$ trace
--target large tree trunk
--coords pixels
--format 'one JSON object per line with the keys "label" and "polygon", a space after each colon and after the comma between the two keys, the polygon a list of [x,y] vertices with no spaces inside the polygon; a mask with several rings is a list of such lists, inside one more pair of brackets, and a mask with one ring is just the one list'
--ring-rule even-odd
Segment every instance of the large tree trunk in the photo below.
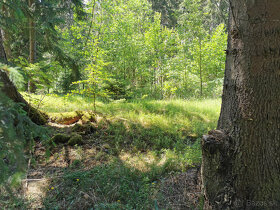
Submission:
{"label": "large tree trunk", "polygon": [[[2,92],[12,100],[17,103],[19,103],[23,104],[23,108],[27,113],[31,120],[35,123],[39,125],[43,125],[47,122],[46,118],[48,117],[28,104],[26,101],[17,90],[15,86],[10,80],[6,72],[0,69],[0,91]],[[7,62],[6,54],[3,46],[3,42],[1,30],[0,28],[0,61],[6,63],[8,63]]]}
{"label": "large tree trunk", "polygon": [[202,177],[207,208],[220,209],[280,209],[280,203],[280,97],[280,0],[232,0],[229,23],[229,36],[221,114],[216,131],[212,131],[202,139],[203,162],[202,167]]}

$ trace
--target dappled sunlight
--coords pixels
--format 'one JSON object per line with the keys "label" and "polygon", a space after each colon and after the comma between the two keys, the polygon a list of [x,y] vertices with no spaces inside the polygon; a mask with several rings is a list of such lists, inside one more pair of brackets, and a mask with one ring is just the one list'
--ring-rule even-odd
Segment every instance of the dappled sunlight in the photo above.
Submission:
{"label": "dappled sunlight", "polygon": [[[50,113],[55,112],[53,113],[64,112],[74,112],[78,110],[83,111],[87,111],[94,110],[94,107],[92,99],[80,96],[64,96],[53,94],[46,94],[42,95],[30,94],[25,92],[21,92],[21,93],[26,99],[29,103],[34,104],[34,107],[41,109],[46,112]],[[96,103],[97,107],[103,106],[103,102],[98,102]]]}
{"label": "dappled sunlight", "polygon": [[146,172],[151,170],[151,165],[158,165],[159,163],[160,162],[158,157],[153,152],[141,153],[136,153],[138,154],[133,153],[133,154],[126,152],[122,152],[119,156],[120,160],[124,162],[125,164],[138,170],[142,172]]}
{"label": "dappled sunlight", "polygon": [[201,140],[203,135],[216,128],[220,109],[226,54],[228,1],[214,0],[209,1],[183,0],[115,0],[35,1],[0,0],[1,29],[0,38],[0,209],[161,209],[199,209],[203,207],[199,176],[200,166],[202,162]]}
{"label": "dappled sunlight", "polygon": [[51,190],[50,189],[49,185],[50,179],[46,178],[43,178],[39,179],[33,179],[23,180],[24,186],[25,184],[23,191],[24,189],[24,196],[26,200],[30,203],[30,208],[35,209],[44,207],[43,202],[44,199],[47,193],[47,190]]}
{"label": "dappled sunlight", "polygon": [[[166,100],[161,101],[153,100],[131,101],[121,100],[116,103],[107,103],[97,102],[97,112],[102,114],[96,115],[96,120],[100,121],[105,117],[113,123],[123,123],[127,130],[127,132],[132,132],[131,128],[135,125],[139,125],[144,129],[161,129],[167,132],[174,133],[179,132],[180,135],[194,136],[198,137],[210,130],[215,128],[219,114],[221,99],[206,99],[204,100]],[[73,118],[67,122],[76,122],[80,119],[74,119],[78,110],[79,112],[93,110],[93,105],[90,100],[87,99],[80,96],[70,96],[66,98],[50,95],[46,95],[40,105],[40,109],[48,113],[50,118],[60,122],[64,119],[73,115]],[[39,95],[31,95],[31,98],[41,98]],[[54,111],[59,111],[59,113],[54,113]],[[183,129],[184,133],[181,132]]]}
{"label": "dappled sunlight", "polygon": [[[120,101],[116,103],[99,103],[96,114],[87,108],[92,106],[80,96],[73,96],[66,100],[60,97],[46,96],[46,99],[61,101],[61,107],[56,107],[56,103],[42,103],[40,108],[50,116],[49,128],[53,129],[54,137],[36,149],[35,157],[38,165],[31,168],[28,173],[29,179],[38,179],[37,182],[32,182],[26,190],[26,201],[45,208],[77,208],[93,207],[100,208],[104,205],[109,208],[139,208],[143,206],[153,208],[155,204],[163,208],[176,205],[171,193],[177,196],[182,206],[198,205],[200,194],[196,184],[197,174],[189,171],[199,167],[201,160],[200,138],[203,133],[215,128],[218,116],[220,100],[187,101],[183,100],[157,101],[153,100],[133,101]],[[79,135],[82,140],[79,144],[72,146],[68,142],[54,140],[56,135],[60,138],[75,136]],[[183,178],[191,179],[180,188],[176,180]],[[185,193],[187,188],[191,196],[180,197],[179,193]],[[51,143],[55,141],[55,146]]]}
{"label": "dappled sunlight", "polygon": [[[24,193],[24,198],[26,199],[26,203],[30,203],[29,207],[34,209],[46,207],[46,200],[52,194],[64,189],[61,182],[56,183],[55,180],[59,180],[65,176],[65,170],[71,170],[72,172],[81,170],[86,171],[106,163],[107,161],[110,162],[107,154],[102,152],[99,148],[93,147],[89,147],[89,145],[69,147],[69,146],[59,145],[53,150],[51,151],[50,155],[46,158],[45,148],[41,145],[37,145],[37,147],[41,148],[36,150],[35,157],[38,163],[35,167],[31,167],[28,171],[27,175],[27,179],[22,180],[23,189]],[[77,179],[82,178],[78,176],[74,181],[78,182]]]}
{"label": "dappled sunlight", "polygon": [[154,151],[150,151],[143,153],[138,152],[138,153],[121,152],[118,157],[127,165],[136,169],[142,172],[150,172],[156,168],[157,170],[161,170],[166,172],[171,171],[175,172],[176,171],[186,171],[187,169],[199,164],[201,160],[201,153],[197,149],[199,146],[199,144],[195,144],[194,146],[185,146],[184,151],[178,151],[174,150],[166,149],[159,153],[157,153]]}

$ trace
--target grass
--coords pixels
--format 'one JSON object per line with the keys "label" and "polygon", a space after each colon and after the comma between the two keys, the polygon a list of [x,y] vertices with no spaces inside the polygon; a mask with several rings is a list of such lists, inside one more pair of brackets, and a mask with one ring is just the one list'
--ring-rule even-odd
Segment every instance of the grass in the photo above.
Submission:
{"label": "grass", "polygon": [[[101,113],[114,122],[119,121],[125,121],[129,124],[139,125],[145,129],[149,129],[154,127],[167,132],[172,133],[182,132],[182,134],[192,137],[200,137],[209,130],[215,128],[220,110],[220,99],[207,99],[203,100],[172,100],[168,101],[148,100],[129,101],[121,100],[110,103],[97,102],[97,112]],[[40,95],[32,95],[29,97],[25,93],[25,98],[45,112],[52,114],[64,112],[85,111],[94,110],[92,100],[78,96],[61,97],[54,95],[45,96],[38,107],[38,102],[43,97]]]}
{"label": "grass", "polygon": [[[206,99],[204,100],[175,100],[165,101],[147,100],[129,101],[121,100],[109,103],[97,102],[96,127],[95,133],[85,137],[86,145],[72,147],[73,153],[78,154],[72,157],[71,164],[67,167],[62,167],[61,176],[51,179],[43,201],[44,208],[49,209],[155,209],[173,209],[176,202],[189,207],[189,200],[179,201],[179,199],[172,204],[168,202],[163,189],[163,180],[175,180],[178,175],[187,174],[187,170],[201,163],[200,137],[215,128],[220,110],[220,99]],[[26,99],[50,115],[54,116],[77,111],[93,111],[93,106],[91,100],[78,96],[63,97],[51,95],[47,96],[41,101],[42,96],[37,95],[25,96]],[[62,151],[59,147],[51,156],[56,157],[64,156]],[[176,189],[172,189],[174,185],[170,185],[171,194],[175,194]],[[90,153],[87,149],[90,144]]]}
{"label": "grass", "polygon": [[[48,198],[45,201],[45,207],[51,209],[55,207],[63,207],[56,204],[62,204],[64,199],[66,198],[66,206],[71,209],[84,209],[92,207],[95,209],[139,209],[145,206],[148,210],[152,208],[152,203],[153,185],[150,181],[148,176],[144,176],[141,172],[132,169],[126,166],[120,161],[115,160],[108,164],[97,166],[90,170],[86,171],[70,171],[66,172],[61,180],[63,180],[63,186],[59,187],[64,189],[63,191],[55,187],[55,189],[50,191]],[[53,186],[57,186],[55,182]],[[76,196],[80,194],[82,196]]]}

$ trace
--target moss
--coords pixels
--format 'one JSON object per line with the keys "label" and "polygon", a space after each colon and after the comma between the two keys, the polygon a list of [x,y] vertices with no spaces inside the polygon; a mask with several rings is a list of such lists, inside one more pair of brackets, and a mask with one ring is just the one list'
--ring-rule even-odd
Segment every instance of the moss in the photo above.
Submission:
{"label": "moss", "polygon": [[86,129],[85,131],[87,135],[88,134],[94,133],[98,130],[97,129],[93,124],[89,123],[85,125]]}
{"label": "moss", "polygon": [[51,122],[55,122],[61,124],[65,124],[67,125],[72,124],[78,121],[81,117],[79,113],[77,112],[65,112],[61,113],[52,113],[50,114],[50,118]]}
{"label": "moss", "polygon": [[78,124],[78,123],[74,125],[72,129],[73,132],[82,132],[84,128],[84,126],[80,124]]}
{"label": "moss", "polygon": [[94,113],[92,112],[83,112],[82,115],[81,119],[83,124],[85,124],[91,122],[96,122],[96,119],[94,118],[96,118]]}
{"label": "moss", "polygon": [[52,137],[51,142],[58,143],[56,144],[61,143],[67,143],[69,141],[70,137],[70,136],[65,134],[60,133],[56,134],[56,135]]}
{"label": "moss", "polygon": [[81,145],[83,142],[82,136],[76,133],[72,134],[72,135],[68,142],[68,145],[73,146],[77,144],[77,145]]}
{"label": "moss", "polygon": [[88,123],[84,125],[79,124],[75,124],[75,125],[72,129],[73,132],[82,132],[86,134],[88,134],[95,133],[97,129],[92,123]]}
{"label": "moss", "polygon": [[54,122],[61,124],[65,124],[67,125],[72,124],[80,120],[81,120],[83,124],[85,124],[89,122],[95,122],[95,114],[91,112],[80,111],[77,111],[73,112],[55,113],[51,113],[50,115],[50,119],[53,123]]}
{"label": "moss", "polygon": [[30,107],[30,111],[29,109],[28,115],[33,122],[38,125],[45,125],[47,123],[48,115],[45,113],[38,110],[31,106]]}

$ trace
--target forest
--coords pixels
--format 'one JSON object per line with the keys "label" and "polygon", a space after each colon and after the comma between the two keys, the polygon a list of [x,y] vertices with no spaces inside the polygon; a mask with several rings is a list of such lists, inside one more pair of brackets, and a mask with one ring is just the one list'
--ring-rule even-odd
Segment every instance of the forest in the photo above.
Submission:
{"label": "forest", "polygon": [[125,1],[98,1],[78,2],[70,1],[48,1],[23,3],[19,1],[9,1],[2,3],[1,27],[3,42],[10,70],[10,77],[19,90],[31,93],[54,94],[66,94],[77,93],[83,95],[95,96],[104,102],[119,99],[162,99],[200,97],[219,97],[221,93],[225,59],[226,39],[227,4],[216,1],[182,1],[178,0],[168,1],[129,0]]}
{"label": "forest", "polygon": [[[231,149],[236,145],[258,154],[265,154],[242,141],[261,138],[277,142],[274,134],[254,135],[248,122],[254,123],[256,119],[263,120],[250,109],[258,93],[256,77],[246,76],[249,69],[269,66],[249,63],[262,60],[243,53],[248,51],[238,48],[257,49],[255,45],[263,39],[257,39],[246,46],[247,34],[241,32],[245,28],[255,34],[254,23],[262,19],[249,12],[259,4],[245,2],[249,9],[244,11],[237,0],[27,0],[0,0],[0,209],[211,209],[233,209],[251,206],[260,207],[257,201],[263,201],[268,207],[277,206],[280,197],[262,197],[260,193],[245,193],[238,175],[243,173],[254,178],[254,168],[235,171],[239,156]],[[256,110],[263,110],[268,121],[270,114],[265,114],[269,105],[260,103]],[[248,12],[249,25],[243,26],[242,17]],[[271,101],[277,101],[269,91],[264,94]],[[270,49],[269,53],[265,55],[268,60],[275,53]],[[256,165],[263,164],[262,158],[256,158]],[[255,161],[247,157],[245,166]],[[271,189],[261,185],[265,193]],[[237,177],[237,182],[227,177]],[[248,59],[248,66],[241,61]],[[269,144],[260,144],[265,148]],[[252,182],[248,181],[248,186],[252,186]],[[259,191],[252,187],[252,192]]]}

